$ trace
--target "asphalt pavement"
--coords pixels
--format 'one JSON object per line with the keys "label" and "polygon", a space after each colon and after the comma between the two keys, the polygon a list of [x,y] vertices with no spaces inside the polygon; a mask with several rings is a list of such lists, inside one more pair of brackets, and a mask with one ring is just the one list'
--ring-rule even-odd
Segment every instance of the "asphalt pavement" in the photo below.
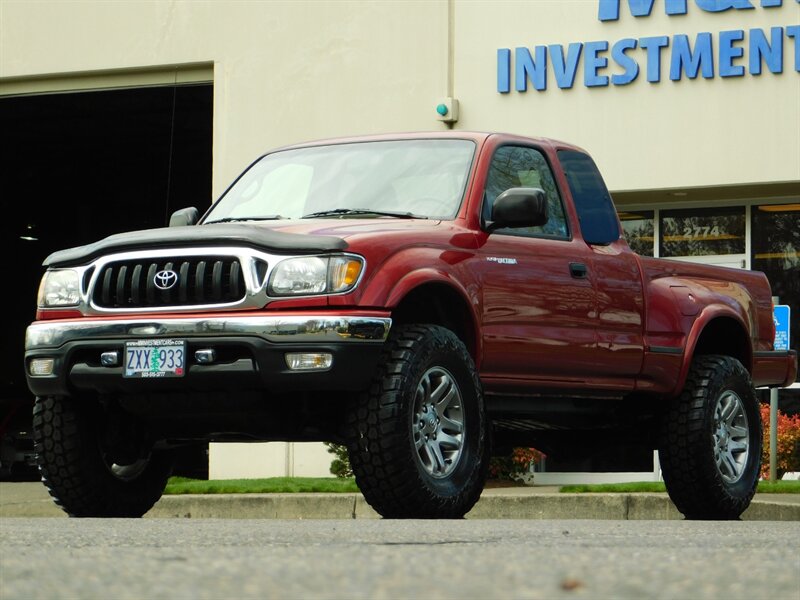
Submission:
{"label": "asphalt pavement", "polygon": [[5,600],[230,600],[452,600],[603,600],[798,600],[800,596],[800,524],[779,522],[706,522],[671,520],[656,521],[467,519],[463,520],[321,519],[120,519],[10,518],[0,520],[0,599]]}
{"label": "asphalt pavement", "polygon": [[[467,519],[535,519],[674,520],[683,518],[665,493],[561,494],[557,486],[534,486],[485,488],[480,500],[468,515]],[[284,494],[165,495],[145,516],[149,518],[273,519],[380,519],[379,515],[368,505],[361,494],[303,493]],[[65,516],[40,482],[0,482],[0,517],[46,517]],[[742,518],[749,521],[800,521],[800,494],[757,494]]]}

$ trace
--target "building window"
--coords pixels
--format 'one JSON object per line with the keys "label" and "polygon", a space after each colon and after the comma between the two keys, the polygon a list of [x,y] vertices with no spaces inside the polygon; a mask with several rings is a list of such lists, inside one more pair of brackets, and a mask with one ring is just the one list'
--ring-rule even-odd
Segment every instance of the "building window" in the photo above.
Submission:
{"label": "building window", "polygon": [[746,250],[746,221],[745,206],[732,207],[665,210],[660,211],[660,257],[674,257],[743,254]]}
{"label": "building window", "polygon": [[636,253],[643,256],[654,256],[654,211],[637,211],[633,212],[620,212],[619,216],[622,226],[625,238],[631,249]]}
{"label": "building window", "polygon": [[764,272],[770,281],[773,295],[778,297],[780,303],[791,306],[790,340],[793,349],[800,349],[800,292],[800,204],[756,205],[752,210],[752,222],[751,261],[752,269]]}

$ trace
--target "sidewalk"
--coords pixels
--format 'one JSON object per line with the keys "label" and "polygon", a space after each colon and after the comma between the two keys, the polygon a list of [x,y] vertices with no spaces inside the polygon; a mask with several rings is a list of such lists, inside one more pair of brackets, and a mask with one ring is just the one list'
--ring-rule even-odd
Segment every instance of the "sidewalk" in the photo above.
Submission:
{"label": "sidewalk", "polygon": [[[659,520],[683,518],[664,493],[612,494],[561,494],[556,486],[528,486],[524,487],[487,488],[467,518],[478,519],[590,519],[613,520]],[[233,494],[164,496],[145,517],[151,518],[340,519],[380,519],[360,494],[298,494]],[[66,516],[53,502],[43,485],[38,482],[0,482],[0,517],[49,517]],[[742,520],[800,521],[800,494],[757,494]]]}

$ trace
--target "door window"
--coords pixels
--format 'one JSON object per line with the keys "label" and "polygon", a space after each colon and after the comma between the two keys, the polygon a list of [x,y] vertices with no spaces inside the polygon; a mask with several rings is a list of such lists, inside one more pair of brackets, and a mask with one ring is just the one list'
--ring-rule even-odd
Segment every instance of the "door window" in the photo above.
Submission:
{"label": "door window", "polygon": [[508,189],[522,187],[542,189],[546,195],[548,206],[548,222],[542,226],[498,229],[495,233],[525,236],[568,238],[569,234],[562,202],[549,166],[541,153],[533,148],[516,146],[502,146],[495,153],[488,173],[483,208],[483,216],[484,222],[491,220],[491,209],[496,197]]}

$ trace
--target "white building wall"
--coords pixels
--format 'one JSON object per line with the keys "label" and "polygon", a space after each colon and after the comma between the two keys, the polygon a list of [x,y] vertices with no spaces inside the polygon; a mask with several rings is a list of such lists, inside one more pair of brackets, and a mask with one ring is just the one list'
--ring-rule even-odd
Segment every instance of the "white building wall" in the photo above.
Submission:
{"label": "white building wall", "polygon": [[322,443],[301,443],[272,442],[259,444],[247,443],[218,443],[209,445],[209,479],[243,479],[277,477],[332,477],[330,467],[333,457]]}

